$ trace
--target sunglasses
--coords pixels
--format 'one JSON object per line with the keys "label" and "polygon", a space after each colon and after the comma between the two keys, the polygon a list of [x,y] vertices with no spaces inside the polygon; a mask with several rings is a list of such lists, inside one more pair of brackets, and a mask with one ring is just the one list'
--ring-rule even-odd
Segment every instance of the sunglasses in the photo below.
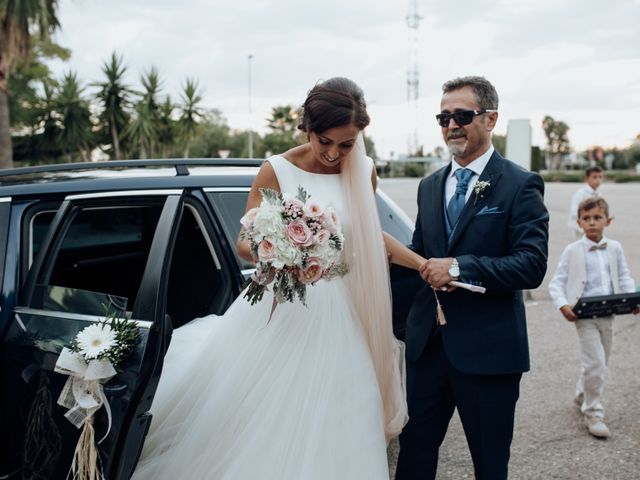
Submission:
{"label": "sunglasses", "polygon": [[478,110],[459,110],[452,113],[445,112],[436,115],[436,118],[440,126],[446,128],[448,127],[451,119],[453,118],[458,126],[463,126],[467,125],[473,122],[474,117],[480,115],[491,112],[497,112],[497,109],[482,109]]}

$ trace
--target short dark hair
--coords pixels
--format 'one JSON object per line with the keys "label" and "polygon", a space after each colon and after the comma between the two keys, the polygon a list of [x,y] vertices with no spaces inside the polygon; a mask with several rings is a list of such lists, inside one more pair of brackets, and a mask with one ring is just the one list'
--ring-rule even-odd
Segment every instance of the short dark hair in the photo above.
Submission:
{"label": "short dark hair", "polygon": [[608,219],[609,216],[609,207],[607,202],[604,198],[600,197],[591,196],[581,201],[578,207],[578,211],[577,214],[580,219],[580,212],[587,211],[596,208],[601,208],[604,212]]}
{"label": "short dark hair", "polygon": [[443,93],[446,93],[466,87],[471,87],[475,94],[477,102],[480,108],[489,109],[498,109],[499,101],[498,95],[495,88],[486,78],[479,76],[466,76],[452,79],[444,83],[442,87]]}
{"label": "short dark hair", "polygon": [[585,177],[589,177],[592,173],[603,173],[603,169],[600,167],[596,165],[594,166],[588,167],[585,171]]}
{"label": "short dark hair", "polygon": [[363,91],[356,83],[349,79],[342,77],[335,77],[317,84],[310,90],[302,108],[302,120],[298,128],[306,132],[321,133],[332,128],[352,124],[361,130],[369,125],[370,119],[366,109],[366,104]]}

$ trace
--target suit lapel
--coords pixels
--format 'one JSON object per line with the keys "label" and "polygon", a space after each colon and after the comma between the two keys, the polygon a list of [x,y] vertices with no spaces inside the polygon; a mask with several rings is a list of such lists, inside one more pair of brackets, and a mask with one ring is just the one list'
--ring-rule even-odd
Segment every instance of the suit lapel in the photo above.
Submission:
{"label": "suit lapel", "polygon": [[425,228],[432,228],[437,234],[437,242],[433,249],[435,257],[443,257],[446,250],[447,238],[444,214],[444,192],[446,180],[451,169],[451,165],[434,173],[434,186],[430,200],[431,210],[430,226]]}
{"label": "suit lapel", "polygon": [[472,192],[460,215],[458,222],[448,244],[447,255],[449,255],[455,245],[460,238],[469,223],[482,206],[486,205],[487,201],[495,190],[502,175],[502,165],[504,160],[498,152],[495,150],[478,180],[479,181],[488,181],[490,184],[481,196],[476,199],[476,193]]}

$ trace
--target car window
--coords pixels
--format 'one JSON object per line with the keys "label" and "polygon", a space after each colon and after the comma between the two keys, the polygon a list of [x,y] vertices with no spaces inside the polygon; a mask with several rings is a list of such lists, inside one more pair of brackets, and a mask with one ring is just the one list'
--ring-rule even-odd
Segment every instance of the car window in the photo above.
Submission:
{"label": "car window", "polygon": [[44,210],[34,214],[29,224],[29,254],[28,265],[31,265],[41,246],[49,227],[55,216],[56,212],[55,210]]}
{"label": "car window", "polygon": [[[235,252],[235,243],[241,227],[240,220],[244,214],[246,206],[249,188],[233,191],[207,191],[208,196],[221,221],[224,232]],[[236,255],[241,268],[243,269],[254,268],[254,265]]]}
{"label": "car window", "polygon": [[64,235],[60,248],[57,250],[48,284],[57,286],[81,289],[129,298],[128,309],[134,304],[138,288],[143,275],[151,243],[161,211],[162,204],[155,205],[137,205],[91,208],[84,208],[74,216]]}
{"label": "car window", "polygon": [[176,238],[172,257],[167,294],[167,313],[171,319],[173,328],[177,328],[193,319],[211,314],[221,314],[231,302],[234,296],[230,270],[221,261],[219,241],[211,236],[205,226],[205,220],[198,209],[194,205],[186,204]]}

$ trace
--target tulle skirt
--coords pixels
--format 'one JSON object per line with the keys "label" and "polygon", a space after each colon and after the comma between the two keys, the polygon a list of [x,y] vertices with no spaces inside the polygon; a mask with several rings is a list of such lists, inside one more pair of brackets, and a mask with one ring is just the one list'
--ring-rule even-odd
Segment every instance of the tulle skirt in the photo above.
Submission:
{"label": "tulle skirt", "polygon": [[381,399],[373,366],[363,332],[350,301],[346,284],[341,278],[307,288],[307,307],[299,303],[278,305],[269,321],[273,298],[268,294],[254,307],[240,296],[224,316],[210,316],[195,320],[175,331],[152,410],[154,417],[134,479],[266,479],[283,480],[388,479],[388,471]]}

